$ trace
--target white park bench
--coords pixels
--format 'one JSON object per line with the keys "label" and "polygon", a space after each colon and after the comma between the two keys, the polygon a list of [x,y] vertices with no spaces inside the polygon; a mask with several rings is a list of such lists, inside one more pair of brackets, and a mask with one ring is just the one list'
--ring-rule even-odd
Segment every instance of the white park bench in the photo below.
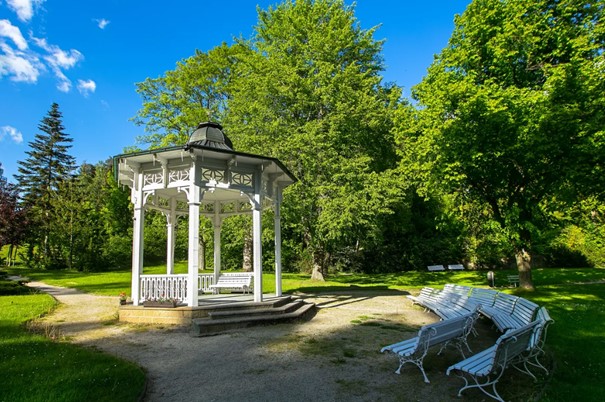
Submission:
{"label": "white park bench", "polygon": [[220,292],[220,289],[237,290],[245,292],[243,293],[248,293],[251,291],[253,274],[247,273],[228,273],[221,275],[216,283],[209,286],[209,288],[213,290],[216,293]]}
{"label": "white park bench", "polygon": [[400,363],[396,373],[400,374],[402,366],[406,363],[411,363],[416,365],[421,370],[425,383],[430,383],[423,368],[423,360],[427,353],[429,348],[436,345],[443,344],[438,353],[439,354],[452,342],[458,349],[464,358],[465,355],[461,346],[465,346],[468,350],[472,352],[467,342],[467,336],[472,330],[478,315],[474,313],[435,323],[426,325],[420,328],[417,336],[411,339],[396,343],[382,348],[381,353],[387,351],[397,355]]}
{"label": "white park bench", "polygon": [[445,271],[445,267],[442,265],[431,265],[427,266],[428,271]]}
{"label": "white park bench", "polygon": [[[502,402],[504,401],[497,391],[496,385],[506,368],[513,364],[524,354],[530,349],[536,326],[540,324],[537,320],[527,325],[518,329],[507,332],[498,338],[495,345],[464,360],[449,367],[446,372],[447,375],[454,372],[465,381],[465,385],[458,392],[459,397],[464,390],[471,388],[478,388],[484,393],[492,398]],[[491,392],[487,389],[491,387]]]}
{"label": "white park bench", "polygon": [[448,270],[464,270],[464,266],[461,264],[450,264],[452,265],[448,265]]}

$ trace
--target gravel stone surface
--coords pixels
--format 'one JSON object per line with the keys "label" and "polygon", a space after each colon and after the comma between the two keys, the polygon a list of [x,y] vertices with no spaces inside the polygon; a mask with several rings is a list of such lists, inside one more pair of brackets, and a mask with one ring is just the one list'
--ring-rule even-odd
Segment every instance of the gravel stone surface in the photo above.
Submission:
{"label": "gravel stone surface", "polygon": [[[297,295],[317,304],[317,313],[309,321],[260,326],[234,330],[219,335],[204,337],[190,337],[188,327],[162,327],[121,323],[117,321],[118,298],[97,296],[31,281],[28,285],[52,294],[61,304],[53,313],[41,319],[37,324],[51,329],[53,334],[74,343],[99,349],[137,363],[146,370],[149,382],[143,401],[427,401],[459,401],[457,393],[463,381],[457,377],[444,375],[447,367],[461,359],[459,352],[452,348],[437,357],[437,350],[430,350],[423,364],[431,383],[426,385],[418,368],[411,364],[404,366],[401,375],[394,374],[399,362],[394,355],[380,354],[380,347],[415,336],[419,326],[439,320],[436,316],[412,305],[405,297],[406,292],[387,290],[381,291],[355,290],[325,294],[304,294]],[[471,340],[472,349],[476,352],[493,343],[497,336],[488,322],[479,321],[477,326],[480,336]],[[463,394],[466,401],[485,401],[485,394],[470,389]]]}

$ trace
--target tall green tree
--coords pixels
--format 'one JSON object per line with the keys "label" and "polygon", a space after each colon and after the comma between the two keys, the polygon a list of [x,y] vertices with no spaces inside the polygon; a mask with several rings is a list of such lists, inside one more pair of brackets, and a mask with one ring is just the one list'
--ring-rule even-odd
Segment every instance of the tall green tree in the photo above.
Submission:
{"label": "tall green tree", "polygon": [[402,109],[399,114],[398,141],[402,158],[402,169],[411,179],[415,178],[421,193],[427,196],[443,193],[455,195],[457,205],[472,205],[484,222],[492,221],[510,244],[514,252],[522,286],[532,289],[531,263],[534,241],[547,224],[549,208],[553,199],[574,202],[596,192],[602,195],[605,115],[604,44],[604,1],[557,0],[474,0],[462,15],[456,17],[454,31],[447,46],[436,58],[422,82],[414,88],[413,94],[418,103],[415,108]]}
{"label": "tall green tree", "polygon": [[20,205],[19,200],[18,190],[16,186],[8,182],[3,176],[2,164],[0,162],[0,250],[4,245],[9,245],[6,264],[10,265],[14,262],[16,251],[16,247],[23,241],[27,226],[26,210]]}
{"label": "tall green tree", "polygon": [[23,161],[19,161],[18,174],[15,175],[24,204],[29,208],[32,225],[34,229],[29,235],[30,251],[34,251],[34,246],[39,246],[43,254],[43,259],[47,260],[52,257],[53,248],[49,242],[49,236],[51,228],[52,202],[61,183],[69,178],[75,167],[75,159],[69,153],[73,139],[66,133],[62,121],[62,116],[57,103],[53,103],[47,115],[41,121],[38,127],[40,131],[29,145],[30,149],[25,153],[29,156]]}
{"label": "tall green tree", "polygon": [[394,141],[390,133],[393,112],[401,94],[400,89],[382,83],[380,74],[383,69],[381,53],[383,42],[374,39],[375,29],[363,30],[354,15],[354,8],[333,0],[287,1],[259,12],[259,19],[254,35],[246,45],[251,49],[236,66],[236,76],[231,86],[231,95],[225,125],[238,149],[277,157],[287,165],[299,181],[287,190],[283,208],[285,232],[290,236],[294,236],[302,247],[301,253],[308,256],[307,264],[313,267],[314,276],[320,278],[329,266],[339,261],[348,264],[380,234],[379,217],[392,212],[392,204],[399,197],[386,170],[395,165]]}

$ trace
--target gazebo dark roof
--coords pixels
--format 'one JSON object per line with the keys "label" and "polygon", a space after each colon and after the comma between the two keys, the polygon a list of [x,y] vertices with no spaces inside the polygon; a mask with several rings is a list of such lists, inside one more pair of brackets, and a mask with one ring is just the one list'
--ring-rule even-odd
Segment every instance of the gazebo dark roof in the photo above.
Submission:
{"label": "gazebo dark roof", "polygon": [[233,146],[231,140],[223,133],[221,124],[214,122],[203,122],[198,125],[196,130],[192,133],[186,146],[187,149],[191,146],[201,146],[216,149],[224,149],[233,151]]}

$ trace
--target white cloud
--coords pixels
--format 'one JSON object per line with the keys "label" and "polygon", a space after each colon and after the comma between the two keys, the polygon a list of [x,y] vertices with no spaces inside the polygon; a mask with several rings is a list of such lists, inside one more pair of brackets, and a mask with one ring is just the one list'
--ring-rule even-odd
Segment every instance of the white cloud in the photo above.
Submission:
{"label": "white cloud", "polygon": [[97,24],[98,27],[103,30],[110,22],[110,21],[103,18],[99,19],[96,19],[94,20]]}
{"label": "white cloud", "polygon": [[75,66],[80,61],[84,59],[84,56],[78,50],[72,49],[66,51],[53,44],[49,44],[45,38],[37,38],[32,36],[32,39],[35,44],[47,53],[42,56],[58,80],[57,89],[63,92],[69,92],[72,86],[71,81],[68,79],[63,70],[67,70]]}
{"label": "white cloud", "polygon": [[18,49],[23,50],[27,49],[28,45],[19,28],[11,24],[10,20],[2,19],[0,22],[0,37],[5,37],[10,39],[14,42]]}
{"label": "white cloud", "polygon": [[28,22],[32,17],[34,13],[34,9],[39,7],[45,0],[6,0],[8,7],[14,11],[17,15],[20,20],[24,22]]}
{"label": "white cloud", "polygon": [[8,126],[1,126],[0,129],[0,141],[3,141],[4,137],[8,135],[12,140],[14,142],[18,144],[22,143],[23,141],[23,137],[21,133],[16,128],[6,125]]}
{"label": "white cloud", "polygon": [[48,54],[43,58],[52,66],[67,69],[71,68],[85,57],[77,50],[73,49],[66,51],[55,45],[49,44],[47,42],[43,37],[42,39],[33,37],[32,38],[36,45],[45,50]]}
{"label": "white cloud", "polygon": [[0,42],[0,49],[4,54],[0,53],[0,76],[8,76],[12,81],[19,82],[36,83],[40,73],[44,70],[44,66],[35,55],[27,52],[16,51],[4,43]]}
{"label": "white cloud", "polygon": [[91,93],[94,93],[96,89],[96,84],[94,81],[89,79],[90,80],[78,80],[77,88],[82,95],[86,97],[87,96]]}
{"label": "white cloud", "polygon": [[72,85],[71,80],[70,80],[65,76],[61,70],[57,69],[53,69],[54,73],[58,80],[57,87],[58,90],[62,92],[67,93],[71,90]]}
{"label": "white cloud", "polygon": [[[20,28],[7,19],[0,19],[0,79],[6,77],[12,81],[19,82],[36,83],[43,72],[51,71],[57,80],[56,88],[62,92],[70,92],[73,83],[66,75],[66,71],[75,67],[84,57],[82,53],[75,49],[65,50],[58,46],[48,42],[46,38],[37,38],[31,30],[28,39],[24,38]],[[32,16],[35,9],[42,4],[44,0],[6,0],[8,7],[15,11],[21,20],[27,22]],[[80,81],[77,88],[85,96],[95,91],[94,81]],[[104,27],[110,22],[104,19],[98,21],[100,27]]]}

